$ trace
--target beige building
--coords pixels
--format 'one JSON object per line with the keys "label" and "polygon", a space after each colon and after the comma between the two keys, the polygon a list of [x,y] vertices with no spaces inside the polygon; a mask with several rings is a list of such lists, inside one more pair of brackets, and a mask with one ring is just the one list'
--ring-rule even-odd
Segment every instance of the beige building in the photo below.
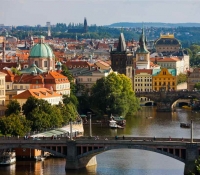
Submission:
{"label": "beige building", "polygon": [[194,90],[194,85],[199,82],[200,82],[200,68],[194,68],[193,72],[189,73],[188,78],[188,83],[187,81],[188,85],[188,89],[189,91]]}
{"label": "beige building", "polygon": [[152,90],[152,69],[136,69],[135,71],[134,69],[133,82],[133,90],[136,92],[151,92]]}
{"label": "beige building", "polygon": [[19,94],[13,97],[13,99],[15,99],[19,102],[21,106],[25,103],[26,103],[27,99],[30,97],[34,97],[40,99],[46,100],[48,102],[52,105],[59,105],[57,104],[62,103],[62,95],[48,89],[44,88],[40,88],[36,89],[32,89],[26,90]]}

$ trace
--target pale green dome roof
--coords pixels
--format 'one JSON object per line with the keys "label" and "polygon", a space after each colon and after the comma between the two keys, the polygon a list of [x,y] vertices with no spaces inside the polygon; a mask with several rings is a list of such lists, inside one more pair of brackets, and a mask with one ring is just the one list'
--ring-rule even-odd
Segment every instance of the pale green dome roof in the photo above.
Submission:
{"label": "pale green dome roof", "polygon": [[54,57],[53,51],[52,50],[50,46],[44,43],[39,43],[35,45],[34,45],[31,50],[30,53],[30,57],[40,57],[45,58],[43,57],[47,58],[51,58]]}

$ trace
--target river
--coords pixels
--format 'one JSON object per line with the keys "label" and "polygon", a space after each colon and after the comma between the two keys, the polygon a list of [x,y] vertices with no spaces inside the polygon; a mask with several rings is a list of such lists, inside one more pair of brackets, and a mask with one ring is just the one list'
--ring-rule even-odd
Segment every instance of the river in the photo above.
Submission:
{"label": "river", "polygon": [[[65,159],[57,158],[51,158],[46,160],[42,162],[18,162],[14,165],[6,167],[0,167],[0,174],[5,175],[119,175],[133,175],[183,175],[184,169],[184,165],[183,163],[169,157],[156,153],[148,151],[142,150],[118,149],[116,150],[111,150],[97,155],[97,165],[83,169],[79,170],[67,171],[65,173]],[[114,130],[107,127],[102,127],[99,125],[92,125],[92,132],[93,136],[126,136],[140,136],[173,137],[177,137],[190,138],[190,129],[186,129],[180,128],[180,122],[190,122],[192,118],[193,122],[193,134],[194,138],[200,138],[200,118],[199,113],[193,113],[189,110],[179,109],[175,112],[169,113],[157,113],[153,107],[143,107],[141,111],[137,112],[134,116],[127,117],[127,123],[125,129],[120,129]],[[85,136],[89,136],[89,125],[85,125],[84,128],[85,132]]]}

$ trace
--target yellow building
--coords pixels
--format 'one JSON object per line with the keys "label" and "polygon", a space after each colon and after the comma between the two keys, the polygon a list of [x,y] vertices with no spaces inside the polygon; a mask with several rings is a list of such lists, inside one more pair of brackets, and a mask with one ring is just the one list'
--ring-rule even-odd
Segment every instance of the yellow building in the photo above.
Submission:
{"label": "yellow building", "polygon": [[164,68],[160,69],[154,69],[152,75],[152,88],[154,91],[158,91],[162,88],[164,88],[166,91],[171,90],[169,91],[173,90],[176,90],[177,88],[177,82],[176,73],[176,69],[171,69]]}

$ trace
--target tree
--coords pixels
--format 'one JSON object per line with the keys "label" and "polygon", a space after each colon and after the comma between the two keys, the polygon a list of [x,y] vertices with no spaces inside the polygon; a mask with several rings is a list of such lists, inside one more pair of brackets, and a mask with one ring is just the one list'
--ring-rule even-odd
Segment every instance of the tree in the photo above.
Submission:
{"label": "tree", "polygon": [[26,102],[27,103],[23,104],[22,108],[23,112],[23,114],[27,117],[29,113],[33,111],[39,104],[39,102],[37,98],[33,97],[29,97]]}
{"label": "tree", "polygon": [[18,136],[22,136],[29,132],[30,132],[31,128],[30,125],[31,127],[31,122],[27,120],[26,119],[24,116],[13,114],[9,115],[11,116],[5,117],[0,118],[0,129],[2,134],[6,135],[10,134],[8,135]]}
{"label": "tree", "polygon": [[194,85],[194,89],[195,88],[198,90],[200,90],[200,82],[198,82]]}
{"label": "tree", "polygon": [[182,83],[187,82],[187,74],[180,73],[177,77],[177,84],[178,84]]}
{"label": "tree", "polygon": [[131,82],[129,78],[122,74],[118,74],[112,73],[105,78],[98,79],[96,83],[92,88],[91,97],[92,98],[90,98],[92,110],[97,112],[97,113],[102,115],[106,113],[108,114],[112,113],[125,116],[128,114],[131,114],[139,109],[139,102],[135,96],[135,94],[133,90],[132,91],[132,86]]}
{"label": "tree", "polygon": [[21,107],[18,101],[16,100],[12,100],[12,102],[11,100],[7,106],[7,108],[5,112],[5,116],[11,116],[9,115],[14,114],[18,115],[20,113],[21,109]]}

